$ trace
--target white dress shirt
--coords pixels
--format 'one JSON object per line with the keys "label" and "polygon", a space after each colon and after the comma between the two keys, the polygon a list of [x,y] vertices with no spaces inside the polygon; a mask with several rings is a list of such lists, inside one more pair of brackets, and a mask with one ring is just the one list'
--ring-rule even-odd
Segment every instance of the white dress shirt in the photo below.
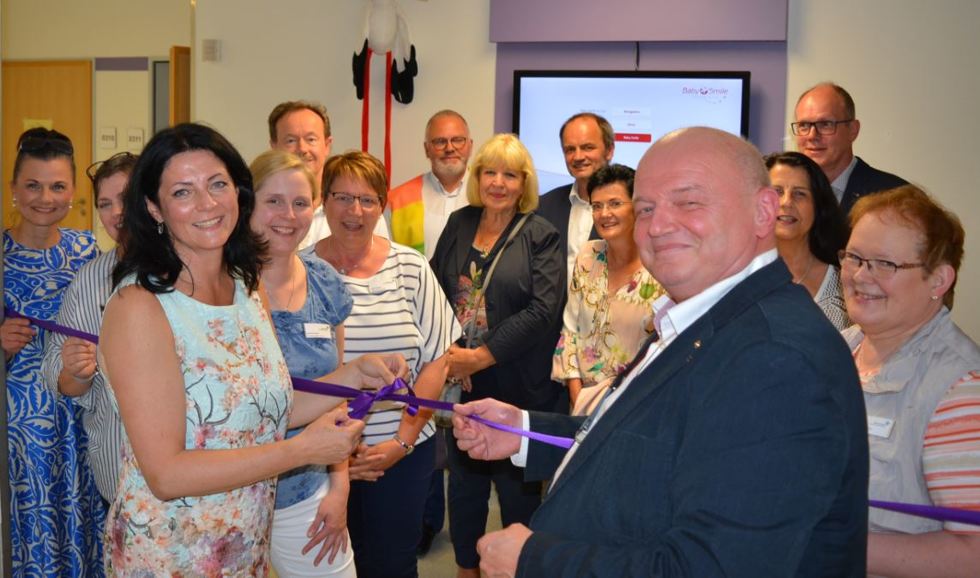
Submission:
{"label": "white dress shirt", "polygon": [[589,236],[593,226],[593,219],[591,205],[588,201],[581,198],[578,194],[577,183],[573,183],[569,196],[570,207],[567,236],[568,249],[567,266],[567,281],[570,282],[577,255],[583,244],[589,240]]}
{"label": "white dress shirt", "polygon": [[423,227],[426,258],[431,259],[434,254],[435,248],[452,212],[469,204],[465,191],[465,185],[469,174],[467,170],[454,190],[446,190],[436,176],[431,171],[423,174],[422,199],[425,213]]}
{"label": "white dress shirt", "polygon": [[[641,374],[674,339],[714,306],[732,289],[750,275],[776,260],[779,256],[775,248],[756,256],[743,270],[720,281],[698,294],[673,306],[661,319],[659,331],[660,337],[647,351],[645,358],[623,380],[619,387],[609,392],[594,412],[591,423],[597,422],[626,389],[637,375]],[[587,429],[576,436],[576,441],[566,454],[554,475],[552,484],[557,480],[568,462],[575,453],[580,443],[588,433]],[[522,437],[520,451],[511,458],[513,464],[524,468],[527,458],[528,438]],[[529,429],[529,415],[527,411],[522,411],[523,429]],[[653,305],[655,311],[664,304],[662,296]]]}

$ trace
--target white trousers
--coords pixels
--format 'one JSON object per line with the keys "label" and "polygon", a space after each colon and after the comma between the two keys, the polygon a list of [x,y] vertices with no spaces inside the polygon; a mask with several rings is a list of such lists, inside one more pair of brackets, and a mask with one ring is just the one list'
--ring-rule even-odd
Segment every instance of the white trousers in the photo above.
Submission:
{"label": "white trousers", "polygon": [[324,558],[317,567],[313,563],[320,550],[320,544],[304,555],[300,552],[309,541],[307,531],[315,518],[320,501],[327,493],[330,481],[326,479],[324,484],[309,498],[285,508],[275,510],[272,527],[271,548],[271,562],[279,578],[331,577],[342,578],[357,578],[349,535],[346,552],[338,552],[332,564],[328,563],[328,556]]}

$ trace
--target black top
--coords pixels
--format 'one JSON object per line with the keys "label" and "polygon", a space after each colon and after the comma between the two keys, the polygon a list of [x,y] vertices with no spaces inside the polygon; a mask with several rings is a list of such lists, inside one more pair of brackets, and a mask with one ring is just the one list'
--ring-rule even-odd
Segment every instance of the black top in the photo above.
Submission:
{"label": "black top", "polygon": [[[556,229],[540,216],[532,214],[503,253],[486,289],[485,298],[488,329],[483,341],[496,360],[496,364],[472,376],[473,392],[463,392],[462,401],[491,397],[528,409],[552,409],[557,401],[562,386],[550,379],[553,352],[558,339],[566,296],[566,266],[562,255],[560,238]],[[451,301],[455,299],[460,275],[470,263],[469,256],[482,212],[481,208],[469,206],[455,211],[450,217],[436,247],[431,263],[440,284]],[[516,214],[487,257],[488,263],[502,249],[508,235],[522,215]]]}

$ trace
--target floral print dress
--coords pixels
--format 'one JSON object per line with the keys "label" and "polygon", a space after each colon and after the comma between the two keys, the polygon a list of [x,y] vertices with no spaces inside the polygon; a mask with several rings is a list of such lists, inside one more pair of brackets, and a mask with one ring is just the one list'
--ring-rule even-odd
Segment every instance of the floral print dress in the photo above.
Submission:
{"label": "floral print dress", "polygon": [[611,299],[608,293],[608,270],[605,240],[592,240],[584,245],[576,259],[563,318],[563,328],[553,359],[552,379],[561,381],[573,378],[580,378],[585,389],[617,376],[632,359],[652,329],[652,303],[665,292],[645,268],[640,267],[626,284],[619,288]]}
{"label": "floral print dress", "polygon": [[[177,291],[157,295],[169,321],[184,378],[187,406],[185,448],[212,450],[244,448],[284,439],[293,394],[288,371],[267,315],[256,294],[249,296],[241,282],[237,280],[234,301],[231,306],[211,306],[197,301]],[[119,489],[106,521],[105,564],[108,576],[266,576],[269,572],[269,540],[275,493],[275,477],[227,492],[162,501],[151,493],[136,461],[128,438],[124,436]]]}

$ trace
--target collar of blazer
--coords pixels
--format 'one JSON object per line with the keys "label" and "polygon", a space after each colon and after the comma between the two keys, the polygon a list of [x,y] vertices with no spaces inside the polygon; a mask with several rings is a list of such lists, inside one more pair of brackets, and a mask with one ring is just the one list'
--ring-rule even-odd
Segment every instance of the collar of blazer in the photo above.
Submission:
{"label": "collar of blazer", "polygon": [[653,395],[685,367],[700,360],[702,353],[709,350],[714,338],[722,329],[766,295],[791,282],[792,277],[782,260],[777,259],[751,275],[737,285],[716,304],[673,340],[659,355],[634,381],[642,379],[644,383],[643,387],[629,386],[594,425],[547,494],[545,500],[559,491],[581,466],[589,461],[597,451],[601,450],[605,439],[636,412],[646,407],[647,403],[644,398]]}

